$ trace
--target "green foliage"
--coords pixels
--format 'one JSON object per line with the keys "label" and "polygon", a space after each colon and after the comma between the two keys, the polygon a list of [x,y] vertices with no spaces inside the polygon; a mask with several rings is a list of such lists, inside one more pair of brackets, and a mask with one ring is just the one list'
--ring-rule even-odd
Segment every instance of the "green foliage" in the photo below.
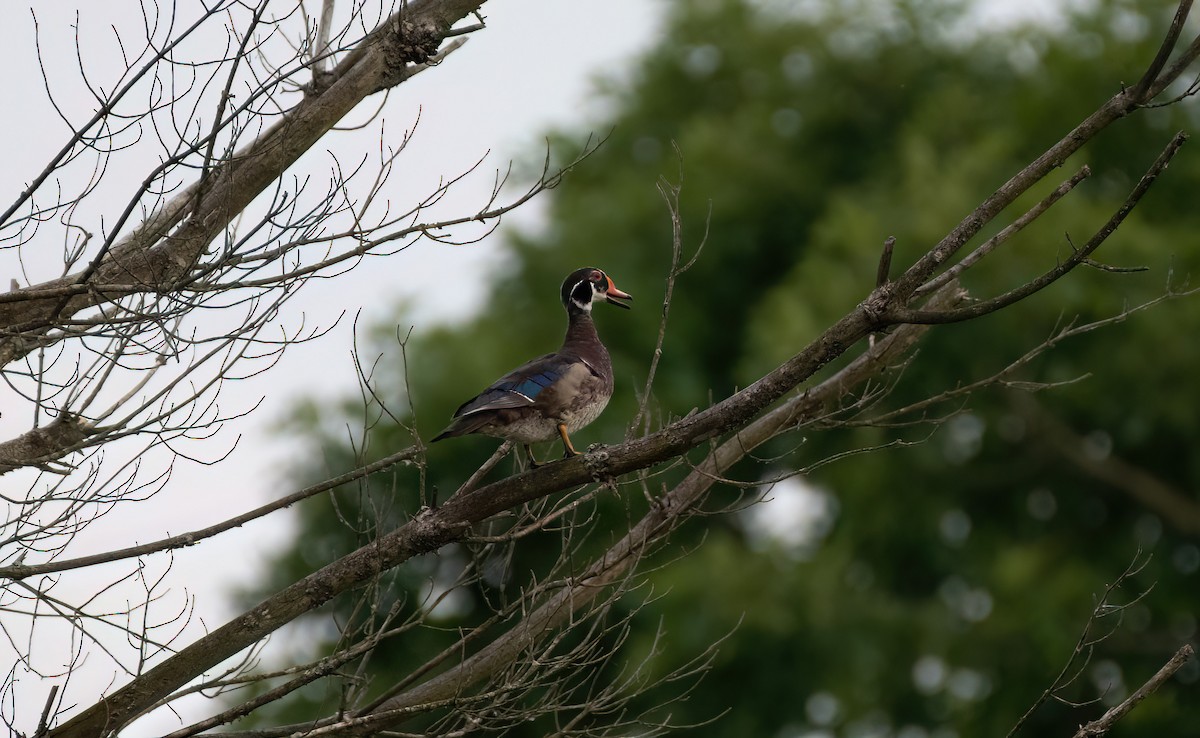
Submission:
{"label": "green foliage", "polygon": [[[963,4],[917,0],[858,8],[809,2],[806,12],[736,0],[675,5],[662,43],[640,62],[629,84],[609,91],[617,110],[610,139],[552,194],[546,229],[510,236],[512,259],[493,279],[488,311],[465,324],[422,330],[407,346],[408,380],[422,438],[436,433],[458,403],[522,360],[553,349],[565,323],[554,294],[563,275],[582,264],[600,266],[637,299],[634,312],[597,310],[598,329],[614,356],[619,392],[601,420],[578,435],[577,446],[622,439],[654,347],[669,256],[669,222],[654,182],[683,170],[685,239],[691,249],[708,232],[704,253],[677,286],[653,406],[661,423],[744,386],[792,354],[868,293],[883,239],[895,234],[899,269],[932,245],[986,195],[1124,83],[1136,81],[1166,25],[1159,4],[1104,1],[1053,29],[969,29]],[[1017,393],[995,388],[922,417],[943,423],[805,431],[772,444],[770,467],[740,466],[733,473],[749,480],[811,466],[835,453],[901,440],[905,445],[824,465],[805,477],[829,506],[823,531],[798,548],[769,537],[749,514],[695,519],[675,539],[698,547],[648,575],[659,597],[636,614],[624,657],[647,653],[660,622],[667,631],[651,668],[664,675],[728,633],[708,677],[671,710],[674,723],[697,723],[730,712],[688,735],[1003,735],[1059,672],[1100,592],[1141,550],[1154,558],[1114,599],[1124,603],[1149,586],[1065,697],[1090,700],[1114,678],[1106,703],[1135,688],[1196,632],[1198,550],[1194,540],[1126,494],[1080,473],[1036,433]],[[1033,396],[1045,411],[1085,438],[1098,458],[1111,453],[1186,491],[1197,488],[1199,306],[1184,299],[1063,343],[1010,378],[1024,382],[1076,382]],[[1000,370],[1069,321],[1090,322],[1153,298],[1196,268],[1200,155],[1186,150],[1098,256],[1109,263],[1150,267],[1135,275],[1083,269],[1040,295],[998,315],[933,331],[879,409],[897,408]],[[1193,128],[1186,105],[1132,115],[1067,164],[1063,179],[1087,162],[1096,174],[964,282],[974,297],[995,295],[1056,264],[1104,222],[1176,128]],[[283,557],[264,589],[278,586],[404,519],[433,491],[448,495],[494,449],[495,441],[469,437],[432,446],[427,471],[403,470],[364,489],[306,506],[296,550]],[[542,577],[564,544],[558,535],[528,537],[511,550],[507,573],[445,611],[446,626],[467,626],[485,616],[483,597],[510,598],[531,572]],[[1120,724],[1112,736],[1200,733],[1195,664]],[[634,489],[597,502],[598,521],[578,560],[610,543],[646,505]],[[452,627],[387,648],[375,666],[395,678],[453,640]],[[456,549],[403,569],[387,585],[411,595],[448,576],[466,553]],[[1033,714],[1022,735],[1068,735],[1101,710],[1049,703]],[[307,472],[314,479],[351,466],[357,454],[338,437],[311,431],[325,459]],[[353,402],[313,405],[297,427],[336,427],[356,417]],[[373,428],[365,457],[379,457],[408,443],[407,431],[386,421]],[[327,713],[337,696],[314,690],[288,708],[293,716]],[[394,356],[382,381],[393,407],[406,405]],[[1059,183],[1049,180],[1011,209],[1014,217]],[[582,138],[572,131],[554,139],[564,153]],[[721,489],[713,507],[739,499],[740,490]],[[773,496],[800,495],[797,485],[783,484]],[[360,525],[358,537],[347,535],[339,517]],[[544,735],[541,722],[512,734]]]}

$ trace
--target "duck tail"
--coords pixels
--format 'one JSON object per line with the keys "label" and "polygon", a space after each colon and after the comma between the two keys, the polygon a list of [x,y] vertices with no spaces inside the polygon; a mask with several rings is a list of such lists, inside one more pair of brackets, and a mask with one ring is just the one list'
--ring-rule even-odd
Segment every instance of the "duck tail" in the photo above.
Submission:
{"label": "duck tail", "polygon": [[485,425],[488,419],[487,417],[481,417],[482,413],[477,414],[471,414],[457,418],[445,429],[429,442],[436,442],[448,438],[470,434],[475,432]]}

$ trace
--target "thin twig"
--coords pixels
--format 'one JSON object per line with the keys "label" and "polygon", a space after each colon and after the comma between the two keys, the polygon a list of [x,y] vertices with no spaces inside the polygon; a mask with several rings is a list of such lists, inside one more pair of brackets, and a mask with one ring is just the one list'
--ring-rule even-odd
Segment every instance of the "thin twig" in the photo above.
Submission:
{"label": "thin twig", "polygon": [[0,577],[18,581],[32,576],[80,568],[193,545],[202,540],[234,528],[310,497],[413,459],[418,455],[419,449],[414,445],[388,456],[271,502],[248,512],[202,529],[137,546],[78,558],[30,565],[16,564],[0,568]]}
{"label": "thin twig", "polygon": [[[487,461],[472,474],[449,499],[454,499],[475,489],[486,474],[492,470],[513,448],[513,442],[505,439]],[[436,507],[436,500],[433,500],[432,507]]]}
{"label": "thin twig", "polygon": [[[1106,586],[1097,603],[1093,608],[1081,632],[1071,653],[1061,669],[1049,686],[1045,688],[1034,702],[1020,717],[1007,734],[1005,738],[1013,738],[1031,717],[1044,703],[1058,692],[1075,681],[1090,660],[1093,646],[1106,638],[1108,634],[1093,638],[1093,628],[1099,619],[1111,614],[1114,608],[1109,603],[1109,598],[1128,578],[1137,574],[1148,564],[1149,558],[1142,560],[1140,550],[1126,568],[1114,581]],[[1073,666],[1082,655],[1083,663],[1069,676]],[[1124,604],[1120,609],[1129,606]]]}
{"label": "thin twig", "polygon": [[705,221],[705,229],[695,252],[686,264],[681,265],[683,242],[680,197],[684,180],[683,155],[676,143],[675,148],[679,163],[678,184],[670,184],[664,179],[659,180],[657,188],[667,207],[672,226],[671,263],[667,277],[658,333],[646,380],[634,418],[629,424],[626,439],[630,439],[638,432],[647,416],[654,381],[663,352],[669,313],[676,279],[691,268],[699,257],[707,241],[711,221],[712,203],[709,203],[709,211]]}
{"label": "thin twig", "polygon": [[58,693],[60,685],[54,683],[51,687],[36,730],[34,734],[35,738],[45,735],[48,729],[50,715]]}
{"label": "thin twig", "polygon": [[876,281],[876,288],[880,288],[887,284],[890,280],[890,274],[891,266],[896,239],[895,236],[889,236],[884,242],[877,270]]}
{"label": "thin twig", "polygon": [[1057,188],[1010,224],[951,267],[916,290],[915,295],[927,294],[939,288],[951,279],[957,278],[965,271],[1030,224],[1092,173],[1090,167],[1085,165],[1069,179],[1060,184]]}

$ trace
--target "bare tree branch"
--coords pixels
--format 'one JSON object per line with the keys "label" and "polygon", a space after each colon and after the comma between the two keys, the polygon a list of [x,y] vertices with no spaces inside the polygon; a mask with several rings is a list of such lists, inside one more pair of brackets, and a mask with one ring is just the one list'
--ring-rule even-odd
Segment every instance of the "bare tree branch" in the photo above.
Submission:
{"label": "bare tree branch", "polygon": [[15,438],[0,443],[0,475],[27,466],[36,466],[45,470],[51,470],[50,462],[61,458],[63,449],[72,448],[86,439],[89,429],[89,424],[80,418],[69,414],[63,414],[47,425],[27,432]]}
{"label": "bare tree branch", "polygon": [[162,552],[194,545],[205,539],[240,526],[308,498],[401,464],[409,463],[418,456],[419,450],[416,446],[406,448],[388,456],[322,482],[273,501],[260,507],[211,526],[150,543],[74,559],[49,562],[42,564],[17,564],[0,567],[0,578],[19,580],[38,575],[74,569]]}
{"label": "bare tree branch", "polygon": [[1103,620],[1121,613],[1142,596],[1135,596],[1131,602],[1121,604],[1112,602],[1113,596],[1130,578],[1143,570],[1150,559],[1138,552],[1123,572],[1105,587],[1089,614],[1072,651],[1061,669],[1049,686],[1045,688],[1033,703],[1016,722],[1005,737],[1012,738],[1017,735],[1033,714],[1051,698],[1061,699],[1058,694],[1077,680],[1083,669],[1090,663],[1095,645],[1111,636],[1116,626],[1097,635],[1096,630]]}
{"label": "bare tree branch", "polygon": [[[185,283],[211,241],[255,198],[365,97],[407,79],[406,64],[424,62],[434,54],[452,24],[478,8],[483,0],[422,0],[409,4],[368,37],[331,72],[333,81],[323,93],[303,99],[249,147],[218,167],[207,177],[178,195],[99,259],[80,275],[74,275],[15,291],[20,301],[0,305],[0,366],[56,341],[49,331],[59,315],[70,315],[108,300],[107,284],[131,284],[146,292],[170,292]],[[88,284],[88,292],[65,299],[51,299],[41,291]]]}
{"label": "bare tree branch", "polygon": [[1087,261],[1089,256],[1105,242],[1124,220],[1158,178],[1188,137],[1186,133],[1179,131],[1135,187],[1123,204],[1083,247],[1076,250],[1058,265],[1032,281],[999,296],[950,311],[937,312],[900,308],[887,313],[891,319],[898,322],[947,323],[957,322],[983,316],[1018,302],[1049,286],[1081,264]]}
{"label": "bare tree branch", "polygon": [[1107,711],[1098,719],[1088,722],[1077,731],[1074,738],[1093,738],[1107,734],[1114,724],[1122,718],[1176,673],[1194,654],[1193,647],[1185,643],[1159,671],[1127,698]]}

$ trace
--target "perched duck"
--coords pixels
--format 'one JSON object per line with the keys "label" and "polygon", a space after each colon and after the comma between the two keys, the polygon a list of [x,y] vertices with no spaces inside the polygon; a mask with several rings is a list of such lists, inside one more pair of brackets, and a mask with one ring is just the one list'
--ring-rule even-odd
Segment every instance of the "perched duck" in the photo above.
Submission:
{"label": "perched duck", "polygon": [[598,337],[591,315],[592,303],[605,302],[628,310],[632,296],[620,290],[602,270],[588,267],[571,272],[561,286],[561,301],[568,314],[568,326],[562,346],[558,351],[533,360],[510,372],[456,410],[451,424],[432,440],[477,433],[523,443],[531,464],[537,465],[528,444],[562,438],[565,458],[577,455],[569,435],[595,420],[606,406],[613,392],[613,376],[610,356]]}

